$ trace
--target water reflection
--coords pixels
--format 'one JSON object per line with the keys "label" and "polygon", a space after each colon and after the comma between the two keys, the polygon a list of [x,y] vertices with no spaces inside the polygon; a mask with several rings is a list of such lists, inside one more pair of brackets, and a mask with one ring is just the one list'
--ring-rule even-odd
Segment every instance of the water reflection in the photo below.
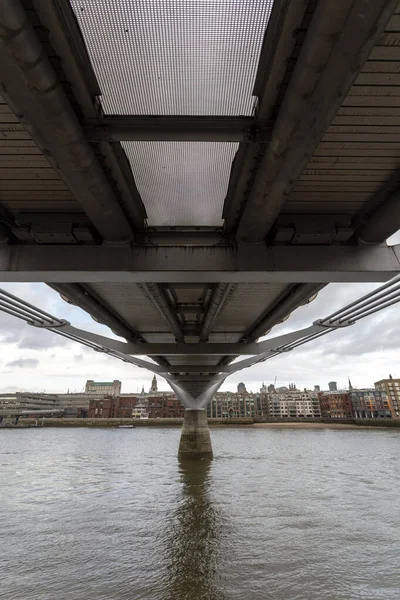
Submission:
{"label": "water reflection", "polygon": [[224,520],[219,510],[213,504],[210,498],[210,471],[212,467],[212,461],[206,459],[198,461],[179,461],[179,470],[183,486],[180,504],[171,516],[169,528],[167,556],[168,572],[167,597],[174,600],[226,600],[226,596],[220,591],[218,583],[219,575],[217,568],[221,546],[222,538],[225,533]]}

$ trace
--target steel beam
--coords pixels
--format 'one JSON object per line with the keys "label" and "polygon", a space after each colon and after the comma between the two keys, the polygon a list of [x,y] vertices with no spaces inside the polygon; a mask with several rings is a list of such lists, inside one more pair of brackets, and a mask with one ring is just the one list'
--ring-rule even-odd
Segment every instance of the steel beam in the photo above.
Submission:
{"label": "steel beam", "polygon": [[[240,343],[184,343],[180,342],[174,343],[142,343],[122,342],[118,340],[114,340],[94,333],[85,331],[67,324],[63,327],[62,331],[69,336],[77,339],[81,338],[91,344],[104,347],[117,352],[139,356],[148,356],[155,357],[161,355],[165,356],[186,355],[190,356],[203,355],[252,355],[256,354],[260,351],[259,346],[255,343],[248,344]],[[175,369],[179,370],[181,369],[172,365],[168,367],[173,373]],[[211,370],[218,367],[209,366]]]}
{"label": "steel beam", "polygon": [[95,298],[81,285],[73,283],[65,283],[63,284],[50,284],[49,287],[56,291],[68,301],[89,313],[93,318],[109,327],[116,334],[130,341],[135,342],[142,340],[141,335],[126,323],[112,313],[111,309]]}
{"label": "steel beam", "polygon": [[132,228],[121,207],[114,192],[89,143],[85,140],[81,126],[69,100],[29,20],[20,0],[3,0],[0,4],[0,77],[2,88],[1,92],[16,115],[42,151],[50,163],[60,175],[76,198],[103,238],[108,241],[119,242],[130,240],[133,236]]}
{"label": "steel beam", "polygon": [[126,116],[114,115],[106,115],[98,121],[93,122],[87,121],[84,126],[84,131],[86,139],[91,142],[144,141],[198,141],[221,142],[267,143],[270,141],[271,125],[268,121],[255,121],[253,117],[240,116],[236,117],[226,116],[177,116],[133,115]]}
{"label": "steel beam", "polygon": [[[272,9],[260,54],[258,68],[253,91],[253,95],[258,97],[259,104],[256,117],[260,119],[271,119],[279,106],[283,80],[285,79],[291,54],[297,42],[296,32],[300,29],[304,15],[310,3],[306,1],[274,0]],[[241,144],[233,162],[230,177],[227,194],[224,204],[223,213],[227,232],[234,232],[239,221],[258,168],[266,149],[266,145],[248,144]]]}
{"label": "steel beam", "polygon": [[261,336],[266,335],[273,326],[283,321],[299,306],[306,303],[313,295],[318,293],[326,284],[295,284],[289,286],[289,290],[285,290],[281,297],[277,299],[272,308],[268,307],[266,311],[259,317],[243,335],[243,339],[249,342],[257,340]]}
{"label": "steel beam", "polygon": [[210,301],[201,329],[199,338],[201,342],[207,341],[210,332],[213,327],[218,315],[225,303],[232,290],[232,284],[220,283],[215,288]]}
{"label": "steel beam", "polygon": [[175,313],[172,309],[165,294],[163,289],[156,283],[146,283],[144,284],[139,284],[139,288],[148,300],[162,316],[170,328],[177,342],[184,342],[184,336]]}
{"label": "steel beam", "polygon": [[246,283],[252,282],[289,283],[297,282],[312,283],[347,282],[384,282],[400,272],[400,246],[279,246],[251,245],[241,244],[236,247],[154,247],[105,246],[97,247],[73,246],[0,246],[0,281],[23,282],[44,281],[50,283],[90,283],[110,281],[116,282],[153,283]]}
{"label": "steel beam", "polygon": [[273,128],[271,141],[261,161],[237,230],[237,239],[250,242],[260,242],[267,236],[274,224],[289,194],[348,92],[398,4],[398,0],[376,0],[372,2],[361,0],[350,2],[346,0],[319,0],[316,8],[286,93]]}
{"label": "steel beam", "polygon": [[[400,229],[400,189],[398,187],[400,176],[400,172],[396,171],[394,175],[380,191],[367,203],[366,210],[368,210],[369,206],[375,204],[375,210],[371,211],[373,213],[367,216],[361,215],[361,221],[354,237],[366,244],[374,244],[382,242],[395,233]],[[389,196],[386,189],[393,185],[392,180],[394,180],[397,190]]]}

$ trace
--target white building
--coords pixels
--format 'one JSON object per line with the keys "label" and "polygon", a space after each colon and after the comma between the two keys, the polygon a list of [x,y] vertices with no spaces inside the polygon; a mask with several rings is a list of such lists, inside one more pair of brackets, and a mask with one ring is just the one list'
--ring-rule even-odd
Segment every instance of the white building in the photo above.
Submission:
{"label": "white building", "polygon": [[270,394],[269,405],[269,413],[274,418],[320,418],[321,414],[320,405],[317,393],[309,391],[292,390],[284,393],[274,393]]}
{"label": "white building", "polygon": [[149,418],[148,410],[148,406],[146,401],[137,404],[132,410],[132,418],[147,419]]}
{"label": "white building", "polygon": [[99,396],[109,395],[112,396],[119,396],[121,392],[121,381],[115,380],[112,382],[96,382],[92,380],[87,380],[85,388],[85,394],[93,394]]}

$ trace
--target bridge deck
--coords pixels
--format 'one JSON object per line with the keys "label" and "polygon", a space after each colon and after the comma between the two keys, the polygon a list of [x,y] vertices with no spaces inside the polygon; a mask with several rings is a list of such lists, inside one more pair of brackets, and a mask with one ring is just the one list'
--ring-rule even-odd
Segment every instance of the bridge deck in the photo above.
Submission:
{"label": "bridge deck", "polygon": [[[272,0],[189,2],[59,0],[50,4],[31,0],[4,0],[0,13],[0,246],[0,265],[10,247],[44,245],[50,260],[55,246],[105,246],[115,244],[155,248],[167,258],[176,247],[234,247],[238,244],[259,244],[259,248],[282,246],[312,247],[316,257],[322,248],[381,244],[400,227],[398,188],[400,181],[400,8],[396,0],[376,0],[372,3],[318,0],[303,2]],[[273,283],[250,278],[246,281],[181,281],[84,281],[51,283],[61,294],[127,339],[146,342],[253,342],[317,292],[327,279],[309,281],[294,269],[292,280]],[[156,357],[158,361],[183,363],[182,357]],[[206,365],[207,356],[190,358]],[[232,357],[209,357],[227,363]]]}

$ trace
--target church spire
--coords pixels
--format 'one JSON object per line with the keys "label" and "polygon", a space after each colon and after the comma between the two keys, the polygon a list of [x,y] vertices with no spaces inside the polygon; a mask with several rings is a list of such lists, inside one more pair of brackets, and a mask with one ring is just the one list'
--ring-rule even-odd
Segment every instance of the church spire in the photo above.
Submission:
{"label": "church spire", "polygon": [[353,387],[351,383],[350,377],[348,377],[349,389],[350,391],[353,390]]}
{"label": "church spire", "polygon": [[155,374],[153,377],[151,386],[150,391],[152,393],[156,393],[158,390],[157,380]]}

